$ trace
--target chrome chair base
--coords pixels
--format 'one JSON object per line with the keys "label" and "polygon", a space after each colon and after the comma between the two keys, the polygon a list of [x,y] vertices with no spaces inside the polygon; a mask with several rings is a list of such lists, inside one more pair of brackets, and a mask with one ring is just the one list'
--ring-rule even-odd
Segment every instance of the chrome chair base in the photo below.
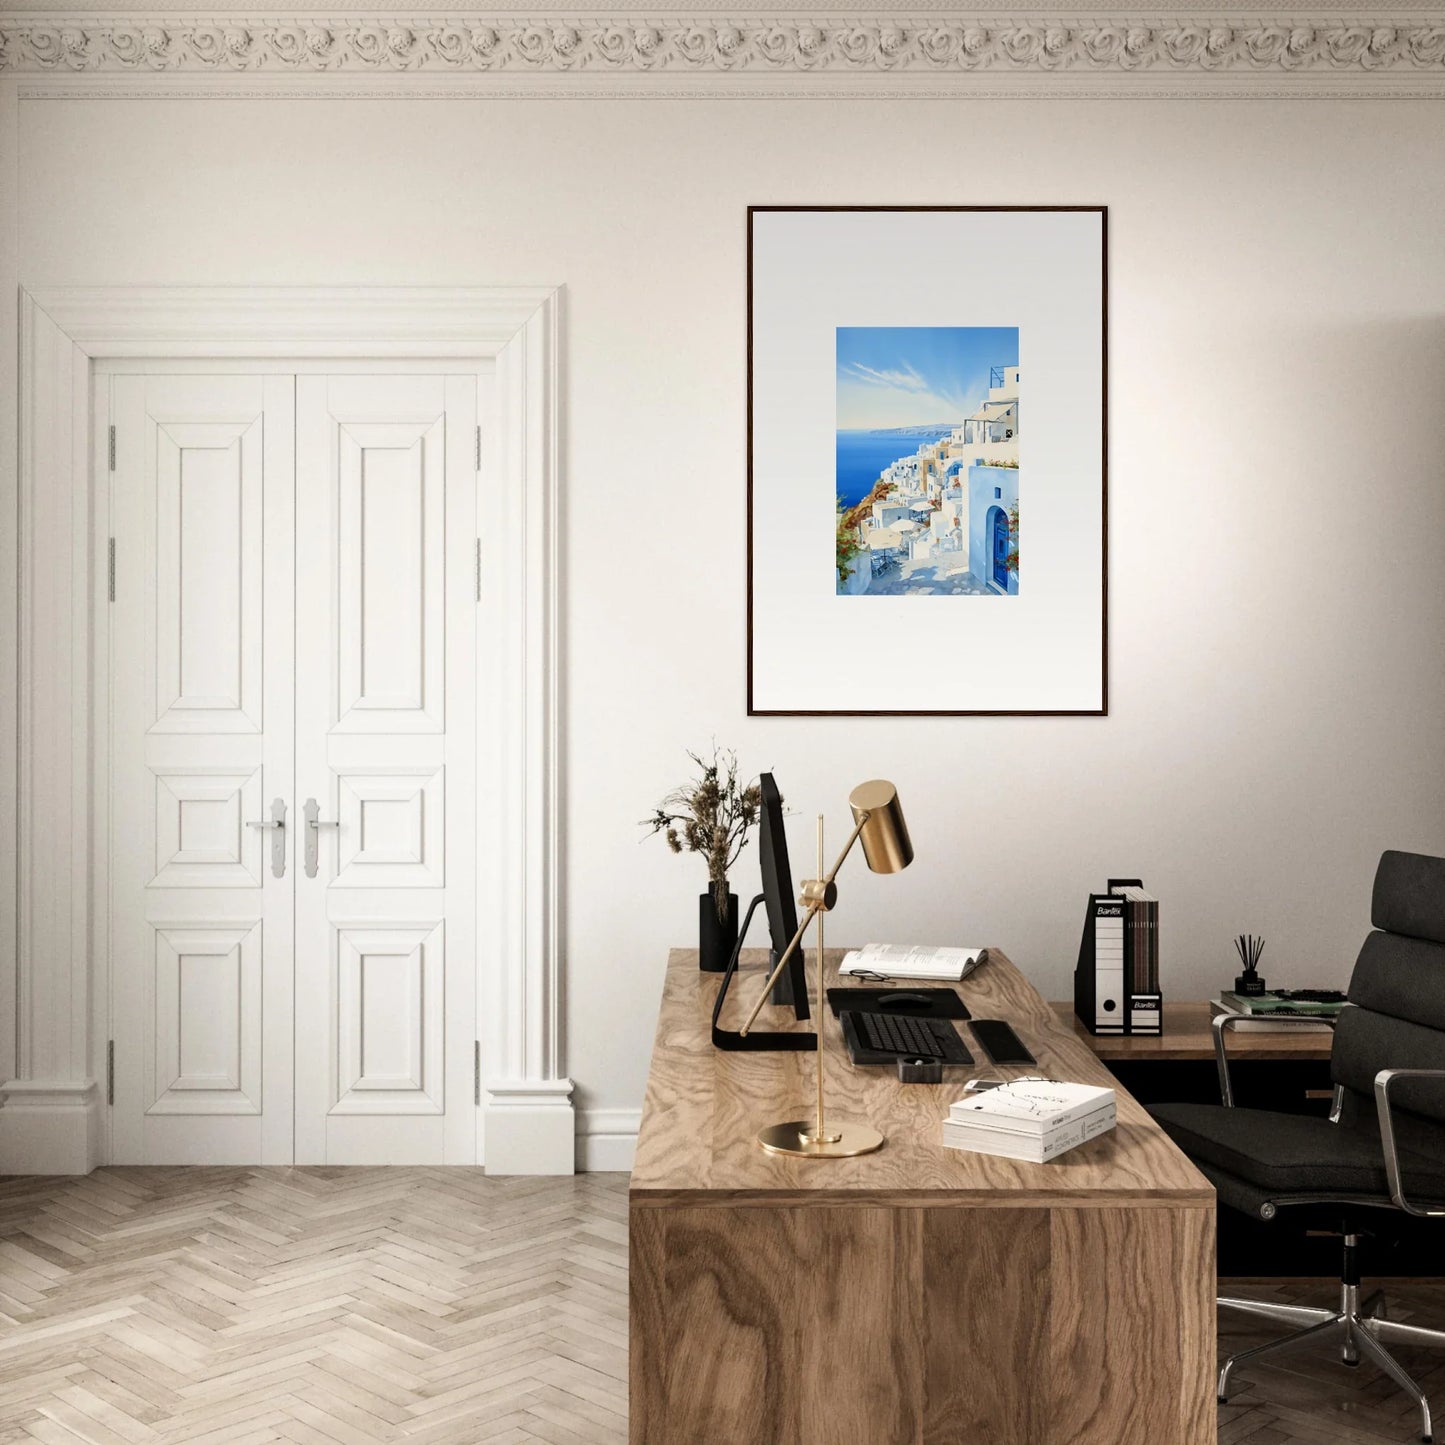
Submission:
{"label": "chrome chair base", "polygon": [[1291,1334],[1230,1356],[1219,1371],[1217,1395],[1220,1403],[1225,1403],[1231,1374],[1238,1365],[1305,1343],[1335,1336],[1339,1339],[1342,1363],[1355,1367],[1365,1357],[1391,1378],[1396,1386],[1416,1401],[1421,1417],[1421,1440],[1432,1441],[1431,1413],[1426,1395],[1386,1349],[1384,1342],[1445,1347],[1445,1332],[1389,1321],[1384,1293],[1377,1289],[1361,1301],[1357,1284],[1342,1284],[1340,1307],[1337,1311],[1219,1296],[1218,1305],[1298,1327]]}

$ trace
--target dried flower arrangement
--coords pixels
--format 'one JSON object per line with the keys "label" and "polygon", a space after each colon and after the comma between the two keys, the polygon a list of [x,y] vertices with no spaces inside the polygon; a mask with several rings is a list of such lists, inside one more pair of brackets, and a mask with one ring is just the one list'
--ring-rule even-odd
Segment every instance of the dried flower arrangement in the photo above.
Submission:
{"label": "dried flower arrangement", "polygon": [[677,787],[662,800],[650,818],[642,822],[651,835],[662,831],[673,853],[693,852],[704,855],[719,921],[726,921],[728,913],[728,872],[746,846],[749,831],[759,822],[760,790],[757,782],[740,785],[736,753],[715,747],[710,761],[692,751],[687,754],[700,770],[697,779]]}

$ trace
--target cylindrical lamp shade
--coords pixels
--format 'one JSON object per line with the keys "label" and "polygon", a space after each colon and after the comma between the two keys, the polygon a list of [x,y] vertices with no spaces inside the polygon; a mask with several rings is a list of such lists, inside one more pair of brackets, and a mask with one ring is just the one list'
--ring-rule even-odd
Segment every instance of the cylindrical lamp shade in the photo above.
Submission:
{"label": "cylindrical lamp shade", "polygon": [[905,868],[913,861],[914,852],[895,786],[886,780],[871,780],[857,786],[851,793],[849,802],[856,823],[863,822],[859,838],[870,870],[880,873],[895,873]]}

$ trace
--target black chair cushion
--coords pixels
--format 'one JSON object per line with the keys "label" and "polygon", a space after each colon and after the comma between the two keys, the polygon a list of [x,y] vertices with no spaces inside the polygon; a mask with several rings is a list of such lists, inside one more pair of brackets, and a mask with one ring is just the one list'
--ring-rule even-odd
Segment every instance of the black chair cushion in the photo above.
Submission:
{"label": "black chair cushion", "polygon": [[1389,1235],[1404,1217],[1383,1197],[1376,1194],[1320,1196],[1305,1201],[1300,1195],[1281,1195],[1275,1191],[1265,1190],[1209,1163],[1196,1159],[1194,1165],[1215,1188],[1218,1205],[1264,1221],[1271,1221],[1284,1209],[1288,1211],[1286,1218],[1292,1226],[1334,1233],[1349,1232]]}
{"label": "black chair cushion", "polygon": [[[1378,1134],[1367,1127],[1350,1128],[1318,1117],[1193,1103],[1151,1105],[1150,1112],[1187,1155],[1226,1173],[1242,1179],[1273,1196],[1337,1194],[1390,1196]],[[1445,1197],[1445,1159],[1428,1158],[1401,1150],[1401,1167],[1407,1190],[1436,1198]]]}

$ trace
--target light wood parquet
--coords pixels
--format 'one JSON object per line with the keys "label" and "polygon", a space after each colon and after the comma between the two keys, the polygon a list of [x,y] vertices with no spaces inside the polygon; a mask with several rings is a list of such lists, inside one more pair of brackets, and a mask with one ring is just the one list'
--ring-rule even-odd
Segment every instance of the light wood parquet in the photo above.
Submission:
{"label": "light wood parquet", "polygon": [[626,1440],[626,1176],[489,1179],[480,1170],[408,1168],[103,1169],[85,1178],[0,1180],[0,1442],[227,1445],[367,1445],[377,1441],[577,1444]]}
{"label": "light wood parquet", "polygon": [[[105,1169],[83,1179],[0,1179],[0,1444],[180,1445],[366,1445],[379,1440],[434,1445],[621,1445],[626,1439],[626,1176],[593,1174],[564,1179],[489,1179],[476,1170],[407,1168],[305,1169]],[[1243,1369],[1232,1402],[1220,1410],[1219,1445],[1399,1445],[1414,1438],[1415,1412],[1374,1368],[1345,1369],[1323,1348]],[[1445,1280],[1387,1282],[1393,1318],[1445,1325]],[[1257,1281],[1229,1288],[1292,1301],[1330,1303],[1338,1287],[1329,1281]],[[1445,1352],[1398,1350],[1445,1418]],[[1221,1311],[1220,1344],[1225,1353],[1268,1338],[1275,1327]]]}

